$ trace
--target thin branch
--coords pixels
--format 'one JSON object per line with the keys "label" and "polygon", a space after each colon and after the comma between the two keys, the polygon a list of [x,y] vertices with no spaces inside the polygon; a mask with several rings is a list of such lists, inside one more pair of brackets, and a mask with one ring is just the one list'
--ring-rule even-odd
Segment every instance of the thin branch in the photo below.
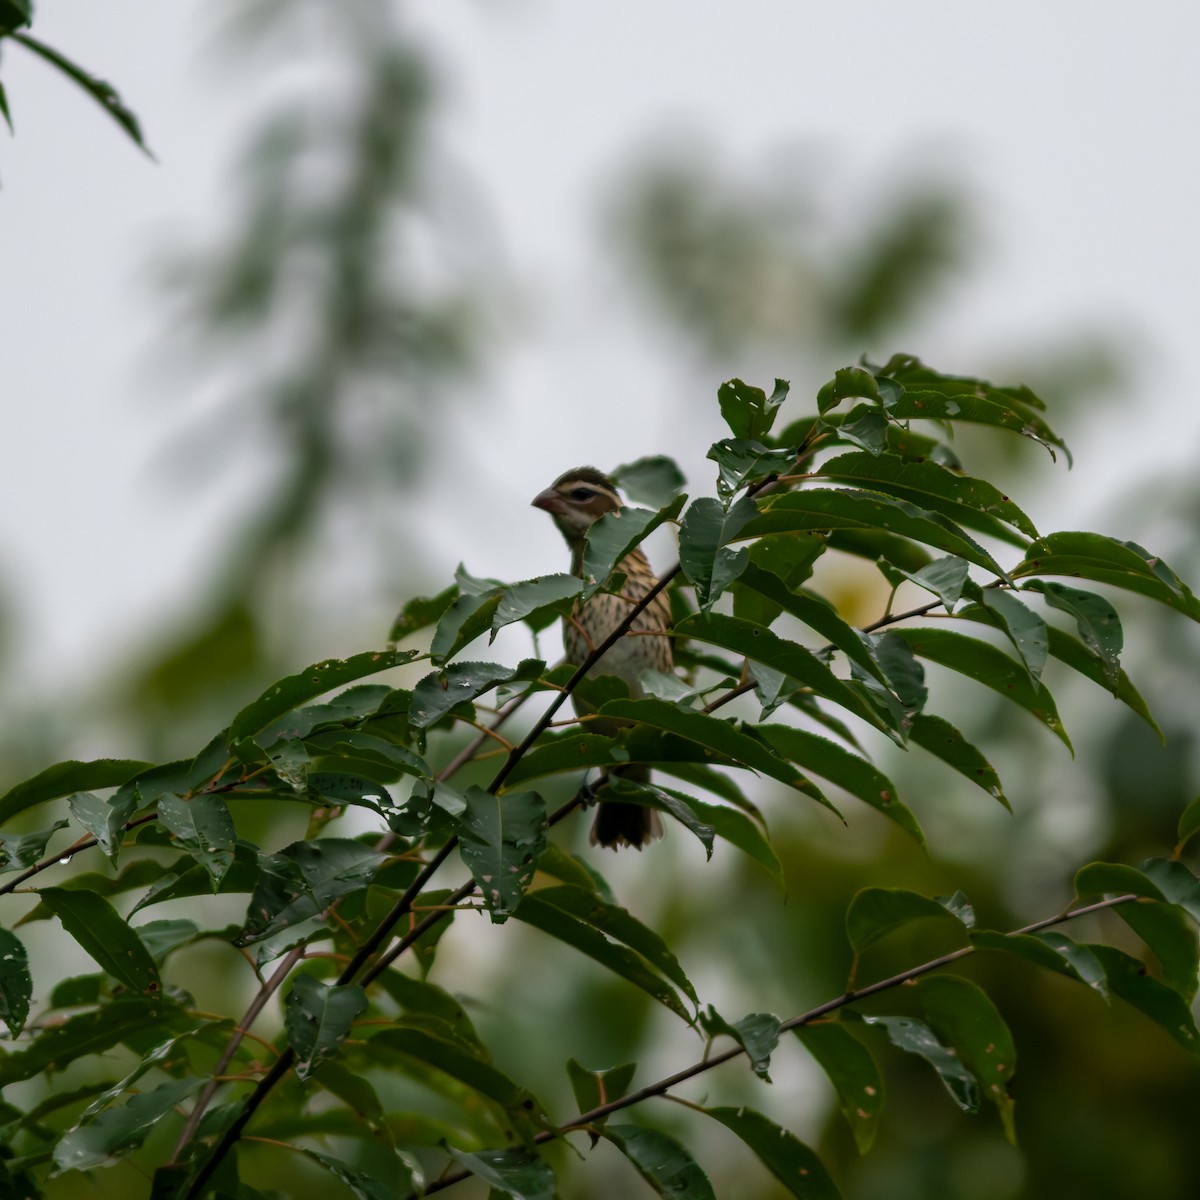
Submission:
{"label": "thin branch", "polygon": [[304,946],[294,948],[286,954],[273,974],[260,988],[239,1023],[213,1070],[213,1076],[201,1091],[182,1130],[171,1159],[176,1161],[193,1139],[204,1113],[220,1085],[227,1069],[238,1049],[267,1002],[283,984],[291,970],[304,956]]}
{"label": "thin branch", "polygon": [[[77,854],[99,845],[96,837],[88,836],[79,839],[71,845],[49,855],[37,863],[32,865],[13,879],[0,887],[0,895],[12,893],[29,879],[46,870],[73,857]],[[125,824],[123,832],[127,832],[135,827],[156,820],[156,811],[132,820]]]}
{"label": "thin branch", "polygon": [[[532,1140],[535,1144],[544,1144],[558,1139],[565,1133],[584,1128],[617,1112],[634,1106],[648,1099],[664,1096],[674,1087],[747,1053],[740,1044],[718,1054],[704,1058],[675,1073],[619,1098],[612,1100],[535,1135]],[[783,1022],[779,1031],[788,1031],[813,1022],[862,999],[897,987],[977,952],[976,946],[968,945],[861,988],[852,990]],[[1124,894],[1066,911],[1012,931],[1012,935],[1033,933],[1070,920],[1136,900],[1134,894]],[[441,1191],[471,1176],[472,1172],[461,1170],[443,1176],[425,1188],[426,1195]]]}

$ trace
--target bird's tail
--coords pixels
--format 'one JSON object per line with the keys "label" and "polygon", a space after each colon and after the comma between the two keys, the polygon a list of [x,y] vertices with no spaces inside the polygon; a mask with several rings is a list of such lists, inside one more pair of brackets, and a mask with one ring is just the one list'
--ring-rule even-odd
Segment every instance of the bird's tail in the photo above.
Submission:
{"label": "bird's tail", "polygon": [[[628,845],[640,850],[645,844],[664,836],[664,828],[658,812],[651,808],[623,801],[600,800],[590,835],[590,844],[615,849]],[[649,782],[649,768],[640,764],[631,764],[626,766],[613,768],[606,773],[605,782],[613,775],[634,782]]]}

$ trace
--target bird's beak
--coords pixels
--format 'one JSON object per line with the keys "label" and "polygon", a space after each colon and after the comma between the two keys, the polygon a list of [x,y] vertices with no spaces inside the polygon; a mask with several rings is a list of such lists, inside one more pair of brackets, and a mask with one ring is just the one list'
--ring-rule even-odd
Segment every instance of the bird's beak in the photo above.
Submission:
{"label": "bird's beak", "polygon": [[566,511],[566,504],[562,496],[553,488],[547,488],[536,496],[531,502],[533,506],[552,514],[560,514]]}

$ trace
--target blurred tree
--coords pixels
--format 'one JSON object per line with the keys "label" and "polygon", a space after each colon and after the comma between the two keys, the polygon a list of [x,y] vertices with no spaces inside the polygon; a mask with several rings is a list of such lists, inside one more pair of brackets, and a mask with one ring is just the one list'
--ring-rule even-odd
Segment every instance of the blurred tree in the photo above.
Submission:
{"label": "blurred tree", "polygon": [[439,411],[480,354],[486,305],[499,275],[465,183],[442,162],[430,129],[436,87],[427,55],[410,36],[398,8],[363,0],[318,7],[260,1],[238,7],[224,33],[225,62],[241,55],[287,82],[271,89],[231,185],[232,224],[224,242],[177,255],[163,270],[177,325],[188,343],[204,410],[199,429],[176,453],[212,487],[236,474],[259,482],[219,562],[207,571],[208,591],[185,625],[138,667],[132,691],[139,727],[178,737],[181,713],[214,712],[232,695],[252,693],[271,669],[304,653],[325,605],[345,607],[411,586],[419,541],[405,515],[404,497],[419,485]]}

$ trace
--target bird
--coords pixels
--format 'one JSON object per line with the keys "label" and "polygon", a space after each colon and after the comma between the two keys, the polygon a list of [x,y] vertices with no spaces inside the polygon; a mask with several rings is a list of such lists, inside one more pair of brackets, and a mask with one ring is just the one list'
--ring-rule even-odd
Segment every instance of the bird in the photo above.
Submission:
{"label": "bird", "polygon": [[[578,666],[628,617],[630,610],[659,583],[643,551],[637,546],[618,563],[614,572],[625,577],[619,595],[601,590],[585,600],[577,599],[562,626],[567,661]],[[587,530],[605,514],[622,511],[623,503],[611,478],[593,467],[584,466],[567,471],[533,499],[532,505],[550,514],[571,550],[571,573],[585,579],[583,564]],[[669,601],[661,591],[639,612],[628,631],[591,668],[588,675],[613,675],[625,681],[632,697],[643,695],[640,673],[648,668],[667,673],[673,669]],[[590,836],[591,844],[616,849],[626,845],[639,849],[664,834],[661,818],[654,809],[635,804],[601,800]],[[649,770],[639,763],[607,768],[602,783],[611,775],[638,782],[649,781]],[[616,719],[589,720],[589,729],[610,737],[629,723]],[[595,710],[574,693],[571,700],[578,716],[591,715]]]}

